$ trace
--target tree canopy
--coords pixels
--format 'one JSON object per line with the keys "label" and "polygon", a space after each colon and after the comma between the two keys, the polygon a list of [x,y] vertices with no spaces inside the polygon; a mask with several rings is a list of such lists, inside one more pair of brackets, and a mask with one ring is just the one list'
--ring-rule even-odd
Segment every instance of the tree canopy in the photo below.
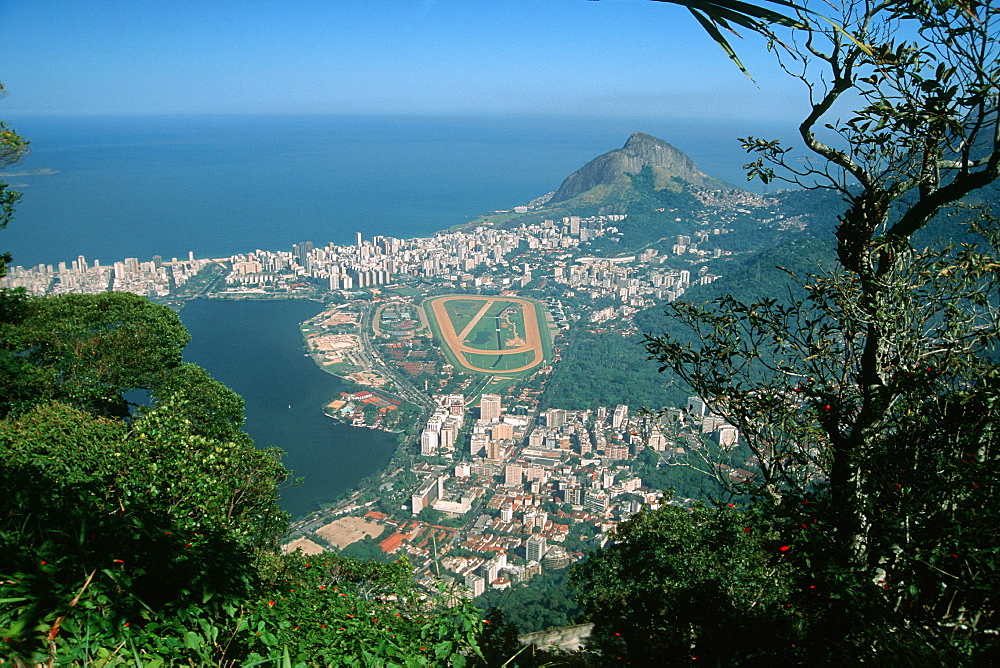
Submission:
{"label": "tree canopy", "polygon": [[[966,663],[996,657],[998,542],[993,532],[1000,452],[997,436],[998,232],[989,197],[975,205],[965,197],[993,183],[1000,172],[1000,68],[996,8],[991,1],[973,4],[848,2],[836,26],[815,23],[775,47],[781,66],[805,85],[810,107],[799,128],[806,156],[773,141],[748,136],[742,143],[753,156],[748,175],[836,193],[845,203],[832,237],[837,264],[791,273],[797,288],[786,295],[722,296],[708,304],[672,303],[667,316],[688,327],[688,335],[669,333],[648,338],[648,352],[737,428],[752,451],[756,475],[740,485],[718,476],[735,493],[754,501],[747,538],[759,530],[773,537],[754,548],[772,569],[778,588],[762,583],[745,563],[732,566],[741,579],[724,592],[746,587],[754,604],[728,607],[734,634],[776,623],[771,635],[785,643],[765,650],[753,642],[723,660],[736,664],[767,655],[774,662],[843,662]],[[589,608],[603,643],[610,631],[642,634],[621,650],[602,644],[603,652],[638,650],[653,631],[631,617],[627,603],[613,603],[614,592],[645,583],[646,575],[615,584],[607,577],[616,554],[629,554],[621,562],[668,569],[670,544],[709,536],[731,511],[724,502],[712,516],[701,510],[686,518],[669,509],[621,527],[614,547],[582,570]],[[653,597],[661,623],[679,631],[677,650],[698,648],[718,635],[690,609],[678,618],[677,588],[717,586],[688,569]],[[721,540],[713,552],[724,565],[744,537],[734,530],[735,539]],[[941,242],[920,234],[932,224]],[[768,613],[767,600],[781,605]]]}

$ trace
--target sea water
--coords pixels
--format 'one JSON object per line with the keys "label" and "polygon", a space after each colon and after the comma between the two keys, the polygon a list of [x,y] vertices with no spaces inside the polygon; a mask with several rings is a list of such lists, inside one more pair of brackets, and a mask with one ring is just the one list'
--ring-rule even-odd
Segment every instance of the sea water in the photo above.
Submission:
{"label": "sea water", "polygon": [[32,140],[32,154],[0,177],[24,194],[15,221],[0,234],[0,249],[14,253],[14,265],[30,266],[76,260],[79,255],[109,263],[131,256],[143,261],[160,257],[221,257],[258,250],[287,250],[300,241],[353,243],[356,234],[406,237],[424,236],[494,210],[512,208],[557,188],[565,177],[599,154],[622,146],[634,130],[655,135],[689,154],[705,172],[729,182],[745,183],[740,164],[746,161],[736,138],[748,134],[767,135],[766,129],[675,120],[503,117],[415,117],[250,116],[114,117],[76,117],[9,118],[11,125]]}

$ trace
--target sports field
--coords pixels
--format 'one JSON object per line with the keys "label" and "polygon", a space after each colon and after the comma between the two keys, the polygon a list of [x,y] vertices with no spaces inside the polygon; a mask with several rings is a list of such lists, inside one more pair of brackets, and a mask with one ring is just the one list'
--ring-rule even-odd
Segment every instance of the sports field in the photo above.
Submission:
{"label": "sports field", "polygon": [[551,340],[543,305],[523,298],[473,295],[452,295],[429,299],[424,305],[433,330],[450,360],[457,368],[479,373],[498,374],[521,374],[535,369],[551,356]]}

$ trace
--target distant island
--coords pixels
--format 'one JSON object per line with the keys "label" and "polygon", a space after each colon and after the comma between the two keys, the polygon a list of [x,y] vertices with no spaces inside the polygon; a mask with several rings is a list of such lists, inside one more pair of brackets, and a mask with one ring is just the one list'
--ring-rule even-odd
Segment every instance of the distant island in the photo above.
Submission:
{"label": "distant island", "polygon": [[41,169],[19,171],[15,172],[0,172],[0,179],[4,178],[28,176],[40,176],[55,175],[60,173],[60,171],[48,168],[39,168]]}

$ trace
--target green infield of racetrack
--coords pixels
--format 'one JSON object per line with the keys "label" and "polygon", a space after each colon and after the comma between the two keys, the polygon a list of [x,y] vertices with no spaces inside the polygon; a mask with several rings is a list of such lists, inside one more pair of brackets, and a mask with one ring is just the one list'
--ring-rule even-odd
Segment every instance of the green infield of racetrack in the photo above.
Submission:
{"label": "green infield of racetrack", "polygon": [[[518,372],[506,372],[510,368],[517,368],[531,361],[533,353],[529,352],[501,356],[488,352],[497,350],[496,345],[494,316],[517,302],[507,301],[502,297],[483,295],[443,295],[425,300],[422,306],[428,318],[432,333],[448,360],[457,370],[466,373],[496,375],[513,378],[521,378],[529,376],[542,366],[551,362],[553,358],[552,340],[553,324],[546,307],[537,301],[522,297],[517,297],[534,304],[539,328],[539,338],[542,351],[542,360],[531,368]],[[457,354],[448,346],[431,305],[433,301],[444,298],[449,300],[443,305],[455,332],[460,333],[480,309],[484,299],[493,299],[497,301],[470,332],[465,341],[466,346],[483,349],[483,354],[469,353]],[[510,319],[517,329],[517,335],[522,339],[526,339],[524,317],[519,307]],[[489,371],[470,368],[463,359],[467,354],[469,362]],[[511,335],[504,331],[504,339]]]}

